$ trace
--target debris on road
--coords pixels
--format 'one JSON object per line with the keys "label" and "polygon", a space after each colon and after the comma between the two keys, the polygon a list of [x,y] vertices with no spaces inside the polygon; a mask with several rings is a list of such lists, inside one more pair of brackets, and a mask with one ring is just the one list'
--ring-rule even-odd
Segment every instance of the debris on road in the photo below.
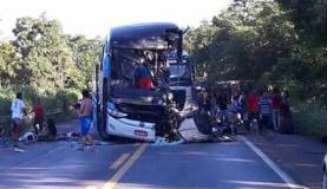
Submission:
{"label": "debris on road", "polygon": [[157,137],[155,141],[152,145],[155,146],[159,146],[172,145],[183,144],[186,142],[182,139],[175,141],[171,142],[167,141],[167,139],[163,137]]}
{"label": "debris on road", "polygon": [[81,137],[81,135],[79,133],[75,132],[68,132],[66,135],[67,139],[68,138],[76,139]]}
{"label": "debris on road", "polygon": [[15,152],[21,152],[21,153],[26,151],[20,148],[16,147],[14,149]]}
{"label": "debris on road", "polygon": [[181,127],[179,129],[179,133],[181,137],[181,139],[174,141],[168,141],[167,138],[163,137],[157,137],[155,141],[152,145],[155,146],[161,146],[172,145],[192,143],[206,143],[211,142],[209,143],[216,142],[229,142],[234,141],[234,138],[227,136],[226,135],[217,137],[208,135],[206,135],[200,132],[195,123],[194,119],[186,119],[181,123]]}
{"label": "debris on road", "polygon": [[33,132],[29,131],[25,133],[24,134],[24,135],[20,137],[19,137],[18,141],[22,142],[26,142],[24,143],[29,144],[37,141],[37,137],[36,136]]}

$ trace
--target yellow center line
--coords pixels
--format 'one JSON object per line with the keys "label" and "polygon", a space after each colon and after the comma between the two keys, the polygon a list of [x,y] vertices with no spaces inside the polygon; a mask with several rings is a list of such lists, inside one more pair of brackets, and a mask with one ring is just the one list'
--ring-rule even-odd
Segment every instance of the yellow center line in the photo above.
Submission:
{"label": "yellow center line", "polygon": [[109,169],[114,170],[119,168],[121,164],[125,162],[128,158],[130,154],[129,153],[125,153],[123,154],[111,165]]}
{"label": "yellow center line", "polygon": [[103,189],[113,189],[118,182],[124,175],[133,165],[136,161],[143,153],[148,145],[148,144],[145,143],[141,145],[138,148],[128,160],[115,174],[102,188]]}
{"label": "yellow center line", "polygon": [[99,189],[99,187],[95,186],[88,186],[84,189]]}

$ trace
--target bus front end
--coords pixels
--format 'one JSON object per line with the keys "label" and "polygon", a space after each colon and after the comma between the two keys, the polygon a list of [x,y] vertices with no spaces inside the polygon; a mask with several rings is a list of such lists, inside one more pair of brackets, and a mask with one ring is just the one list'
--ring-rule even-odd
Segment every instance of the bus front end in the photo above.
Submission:
{"label": "bus front end", "polygon": [[[171,117],[172,113],[170,107],[172,101],[173,95],[170,90],[170,71],[168,59],[169,53],[175,51],[179,60],[182,60],[182,32],[176,25],[168,23],[155,23],[153,24],[142,24],[113,28],[105,43],[103,52],[102,63],[100,67],[99,87],[98,130],[103,139],[107,139],[121,137],[141,140],[146,141],[155,141],[156,136],[164,136],[171,132],[173,123],[175,119]],[[142,80],[146,75],[150,79]]]}

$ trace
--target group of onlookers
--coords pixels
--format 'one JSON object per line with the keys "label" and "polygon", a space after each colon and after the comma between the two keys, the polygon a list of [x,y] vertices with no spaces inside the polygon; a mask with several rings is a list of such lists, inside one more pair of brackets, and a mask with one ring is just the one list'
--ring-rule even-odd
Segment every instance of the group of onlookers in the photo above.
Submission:
{"label": "group of onlookers", "polygon": [[247,92],[243,91],[239,91],[231,92],[224,90],[210,90],[212,91],[205,90],[201,92],[200,106],[204,109],[210,111],[216,108],[218,108],[223,111],[233,112],[241,114],[241,118],[246,124],[250,124],[253,120],[257,122],[260,129],[268,128],[283,133],[293,133],[293,125],[291,119],[291,113],[289,103],[289,94],[287,90],[281,91],[277,88],[272,89],[271,91],[265,90],[260,91],[258,90],[254,90]]}
{"label": "group of onlookers", "polygon": [[[28,112],[24,102],[22,93],[18,92],[15,99],[12,101],[11,108],[11,127],[9,131],[14,143],[14,149],[22,150],[18,146],[18,142],[23,135],[23,131],[28,127],[25,122],[26,118],[28,114],[32,114],[33,118],[32,125],[34,129],[33,131],[28,131],[28,133],[32,133],[32,140],[44,140],[48,141],[51,140],[55,140],[57,135],[57,130],[53,119],[47,119],[47,122],[44,122],[46,115],[46,111],[39,97],[34,100],[32,110]],[[83,144],[90,145],[93,143],[91,136],[89,135],[89,131],[91,127],[92,119],[92,114],[93,108],[91,96],[88,90],[83,90],[82,93],[83,98],[75,104],[79,118],[80,124],[81,135]]]}
{"label": "group of onlookers", "polygon": [[[19,149],[18,146],[18,142],[23,139],[34,140],[37,138],[40,140],[51,140],[55,138],[57,134],[57,131],[53,120],[49,119],[45,122],[46,111],[42,103],[40,98],[36,98],[33,103],[33,107],[32,107],[31,111],[28,111],[25,104],[22,93],[18,92],[15,99],[13,100],[10,108],[11,112],[11,127],[7,129],[6,135],[10,134],[13,140],[15,149]],[[30,123],[31,117],[26,116],[29,114],[33,114],[32,124],[34,131],[26,131],[26,129]]]}

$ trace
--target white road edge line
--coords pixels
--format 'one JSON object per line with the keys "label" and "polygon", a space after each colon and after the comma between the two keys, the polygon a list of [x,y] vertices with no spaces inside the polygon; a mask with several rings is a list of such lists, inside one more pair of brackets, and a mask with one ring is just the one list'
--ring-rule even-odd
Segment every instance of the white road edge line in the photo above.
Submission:
{"label": "white road edge line", "polygon": [[294,179],[293,179],[285,172],[275,163],[263,152],[244,136],[239,136],[240,139],[252,150],[271,168],[287,185],[289,188],[294,189],[310,189],[306,187],[301,185],[299,185],[297,184]]}

